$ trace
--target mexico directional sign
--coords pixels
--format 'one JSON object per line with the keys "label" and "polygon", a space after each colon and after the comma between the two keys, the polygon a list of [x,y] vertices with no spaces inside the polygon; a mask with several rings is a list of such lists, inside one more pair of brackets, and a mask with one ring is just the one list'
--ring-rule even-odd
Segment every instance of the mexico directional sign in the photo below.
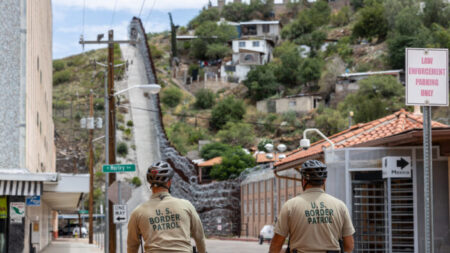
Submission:
{"label": "mexico directional sign", "polygon": [[127,205],[113,205],[113,220],[115,224],[118,224],[127,223]]}
{"label": "mexico directional sign", "polygon": [[391,156],[387,156],[389,157],[383,157],[382,161],[383,163],[382,170],[383,168],[383,178],[410,178],[411,176],[411,157]]}
{"label": "mexico directional sign", "polygon": [[114,164],[110,165],[103,165],[102,169],[104,173],[113,173],[128,172],[132,172],[136,171],[136,165],[134,164]]}

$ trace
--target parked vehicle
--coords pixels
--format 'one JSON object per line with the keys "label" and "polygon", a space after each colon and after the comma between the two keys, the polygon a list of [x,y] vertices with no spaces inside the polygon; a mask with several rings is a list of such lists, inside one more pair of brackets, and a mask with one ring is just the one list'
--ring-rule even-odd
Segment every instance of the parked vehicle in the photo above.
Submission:
{"label": "parked vehicle", "polygon": [[[60,229],[59,228],[58,235],[61,236],[73,236],[76,234],[73,232],[76,232],[78,236],[80,235],[79,230],[79,225],[77,224],[67,224],[67,225]],[[84,226],[82,226],[81,232],[81,237],[83,237],[87,236],[87,228]]]}
{"label": "parked vehicle", "polygon": [[273,225],[263,225],[265,226],[261,229],[259,237],[259,244],[263,244],[264,240],[266,240],[270,243],[274,235],[274,229]]}

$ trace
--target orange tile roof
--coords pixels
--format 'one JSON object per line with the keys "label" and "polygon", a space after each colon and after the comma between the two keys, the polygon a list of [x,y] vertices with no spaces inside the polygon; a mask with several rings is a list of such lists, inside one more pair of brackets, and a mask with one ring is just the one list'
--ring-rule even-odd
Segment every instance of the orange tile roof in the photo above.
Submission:
{"label": "orange tile roof", "polygon": [[200,167],[211,167],[217,164],[221,164],[222,162],[222,157],[217,157],[213,158],[197,165]]}
{"label": "orange tile roof", "polygon": [[[256,163],[263,163],[274,162],[275,160],[275,158],[277,162],[278,161],[281,159],[273,157],[272,159],[267,158],[266,155],[268,153],[258,153],[253,157],[255,157]],[[276,153],[277,157],[278,157],[284,153]]]}
{"label": "orange tile roof", "polygon": [[[335,145],[335,149],[348,147],[383,138],[398,134],[415,129],[423,129],[423,117],[414,114],[401,109],[401,110],[393,114],[387,116],[367,123],[355,125],[348,129],[328,137]],[[320,140],[319,142],[313,143],[309,149],[305,150],[299,149],[295,150],[289,154],[281,161],[276,163],[275,167],[317,154],[322,153],[323,148],[327,148],[331,145],[324,140]],[[432,120],[432,128],[449,128],[449,126]]]}

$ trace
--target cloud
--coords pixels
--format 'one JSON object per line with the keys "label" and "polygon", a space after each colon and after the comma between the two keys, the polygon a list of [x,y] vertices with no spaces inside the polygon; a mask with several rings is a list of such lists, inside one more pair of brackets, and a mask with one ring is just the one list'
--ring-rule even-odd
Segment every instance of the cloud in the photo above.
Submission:
{"label": "cloud", "polygon": [[[58,6],[74,8],[78,8],[82,9],[85,5],[87,9],[96,10],[114,10],[114,5],[115,1],[116,1],[116,10],[121,10],[130,12],[136,15],[138,14],[141,8],[143,1],[145,1],[143,12],[150,11],[150,9],[157,10],[165,11],[177,9],[200,9],[208,4],[208,0],[58,0],[53,0],[53,4]],[[214,5],[218,2],[215,0],[211,1]]]}

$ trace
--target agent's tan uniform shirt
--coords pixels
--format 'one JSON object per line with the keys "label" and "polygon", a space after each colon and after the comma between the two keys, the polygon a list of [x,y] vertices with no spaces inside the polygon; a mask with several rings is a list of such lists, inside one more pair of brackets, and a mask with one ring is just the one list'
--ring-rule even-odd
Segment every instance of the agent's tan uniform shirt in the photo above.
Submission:
{"label": "agent's tan uniform shirt", "polygon": [[153,194],[150,200],[137,207],[132,213],[128,225],[127,253],[137,253],[140,245],[140,234],[145,243],[144,246],[146,253],[162,253],[173,252],[188,253],[192,252],[191,237],[195,240],[197,249],[201,253],[205,253],[205,237],[201,221],[194,207],[189,201],[173,197],[167,192]]}
{"label": "agent's tan uniform shirt", "polygon": [[353,235],[355,231],[347,208],[343,202],[326,193],[321,188],[310,188],[300,195],[287,201],[282,208],[277,222],[275,228],[275,233],[285,237],[290,236],[290,248],[303,253],[333,251],[340,251],[339,240],[343,237]]}

